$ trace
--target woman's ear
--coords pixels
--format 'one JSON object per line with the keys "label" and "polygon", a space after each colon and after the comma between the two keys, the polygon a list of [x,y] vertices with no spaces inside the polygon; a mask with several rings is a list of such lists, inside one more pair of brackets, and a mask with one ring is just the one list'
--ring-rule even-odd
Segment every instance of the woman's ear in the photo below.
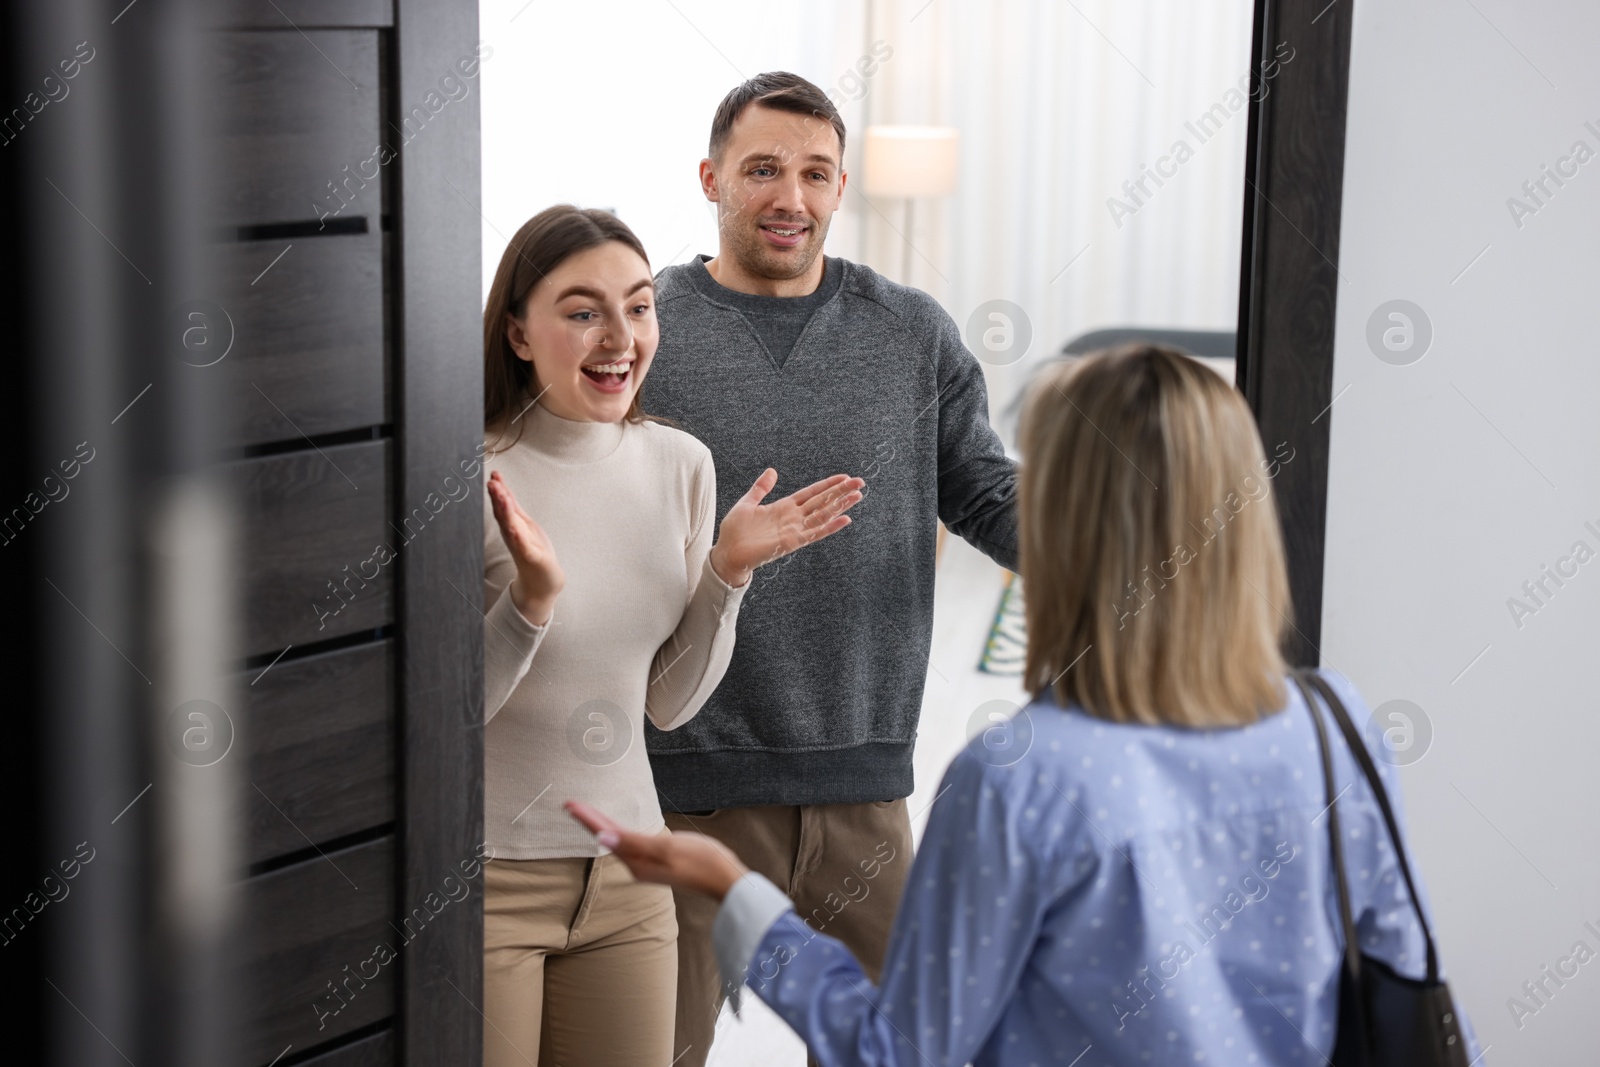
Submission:
{"label": "woman's ear", "polygon": [[533,359],[527,336],[527,332],[522,323],[514,316],[508,312],[505,317],[506,338],[511,347],[518,358],[531,363]]}

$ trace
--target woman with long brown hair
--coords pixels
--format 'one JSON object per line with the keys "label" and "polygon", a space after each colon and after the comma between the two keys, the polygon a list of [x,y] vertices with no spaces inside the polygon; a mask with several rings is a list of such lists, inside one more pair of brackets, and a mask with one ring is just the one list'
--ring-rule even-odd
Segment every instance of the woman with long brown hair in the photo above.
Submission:
{"label": "woman with long brown hair", "polygon": [[[878,986],[839,941],[811,929],[779,890],[710,838],[685,833],[649,838],[630,833],[578,800],[569,809],[641,877],[704,892],[721,901],[713,931],[724,981],[746,984],[800,1034],[823,1067],[976,1063],[977,1067],[1309,1064],[1349,1055],[1340,981],[1351,954],[1420,986],[1438,961],[1419,918],[1426,913],[1385,817],[1399,808],[1399,781],[1357,692],[1338,675],[1289,676],[1279,647],[1290,616],[1285,561],[1270,485],[1295,452],[1286,444],[1264,451],[1244,398],[1216,374],[1172,349],[1139,344],[1047,370],[1031,394],[1021,432],[1019,523],[1028,633],[1025,681],[1036,698],[1012,719],[975,737],[948,767],[907,880]],[[1442,1004],[1432,1019],[1400,1018],[1437,1027],[1433,1062],[1468,1064],[1478,1045],[1460,1010]],[[1321,712],[1301,697],[1302,682],[1350,710],[1355,747],[1319,743]],[[1359,765],[1364,756],[1394,806],[1388,810]]]}
{"label": "woman with long brown hair", "polygon": [[644,248],[625,224],[607,212],[560,205],[538,214],[516,232],[500,261],[484,315],[487,494],[485,520],[485,836],[485,1063],[660,1067],[671,1059],[675,1005],[677,927],[669,889],[639,881],[559,810],[561,798],[579,797],[636,833],[658,835],[665,829],[643,742],[644,717],[667,731],[692,718],[718,683],[731,655],[739,602],[755,567],[844,528],[864,482],[840,473],[765,505],[779,475],[769,467],[717,526],[714,469],[709,451],[699,440],[642,414],[637,397],[658,345],[653,282]]}

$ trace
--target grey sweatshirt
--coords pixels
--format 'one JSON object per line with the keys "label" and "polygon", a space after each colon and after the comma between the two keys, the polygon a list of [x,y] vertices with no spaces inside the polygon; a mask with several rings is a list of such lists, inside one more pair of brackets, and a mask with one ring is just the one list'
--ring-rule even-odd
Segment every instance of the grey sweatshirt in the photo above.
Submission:
{"label": "grey sweatshirt", "polygon": [[[1016,567],[1015,469],[990,426],[983,372],[950,318],[928,294],[893,283],[863,265],[829,257],[818,293],[800,298],[755,297],[726,289],[712,279],[702,257],[657,275],[660,345],[644,386],[643,409],[671,420],[709,446],[715,465],[718,521],[768,465],[779,472],[772,500],[836,472],[861,476],[868,485],[847,529],[757,570],[743,599],[733,655],[722,682],[694,720],[669,733],[645,726],[647,746],[663,811],[691,812],[748,805],[850,803],[898,799],[913,790],[912,756],[931,642],[937,520],[1009,569]],[[762,336],[788,339],[783,325],[797,301],[817,304],[788,352],[771,353]]]}

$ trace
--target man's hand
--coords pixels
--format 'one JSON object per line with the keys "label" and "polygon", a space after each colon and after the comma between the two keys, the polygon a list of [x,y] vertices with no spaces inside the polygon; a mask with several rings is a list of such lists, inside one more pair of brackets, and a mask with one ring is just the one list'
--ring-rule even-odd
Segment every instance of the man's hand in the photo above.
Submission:
{"label": "man's hand", "polygon": [[564,806],[568,812],[595,834],[599,843],[612,851],[638,880],[694,890],[707,894],[720,902],[731,888],[748,870],[733,852],[721,843],[701,834],[671,832],[651,835],[626,830],[592,806],[570,799]]}

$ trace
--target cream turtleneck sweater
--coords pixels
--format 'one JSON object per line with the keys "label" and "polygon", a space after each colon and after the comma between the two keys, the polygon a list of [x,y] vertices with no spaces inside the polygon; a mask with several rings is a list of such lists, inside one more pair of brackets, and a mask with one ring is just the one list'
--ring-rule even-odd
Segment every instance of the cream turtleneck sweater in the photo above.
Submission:
{"label": "cream turtleneck sweater", "polygon": [[521,441],[486,459],[485,472],[499,470],[522,508],[545,529],[567,578],[548,623],[534,627],[517,609],[508,591],[516,572],[485,493],[485,838],[497,858],[532,859],[597,855],[601,851],[590,834],[560,807],[570,797],[588,802],[629,828],[654,833],[664,826],[645,748],[644,714],[660,729],[671,730],[694,716],[721,679],[732,653],[738,607],[744,591],[724,584],[708,563],[715,525],[715,477],[711,454],[696,438],[662,424],[568,422],[535,405],[526,413]]}

